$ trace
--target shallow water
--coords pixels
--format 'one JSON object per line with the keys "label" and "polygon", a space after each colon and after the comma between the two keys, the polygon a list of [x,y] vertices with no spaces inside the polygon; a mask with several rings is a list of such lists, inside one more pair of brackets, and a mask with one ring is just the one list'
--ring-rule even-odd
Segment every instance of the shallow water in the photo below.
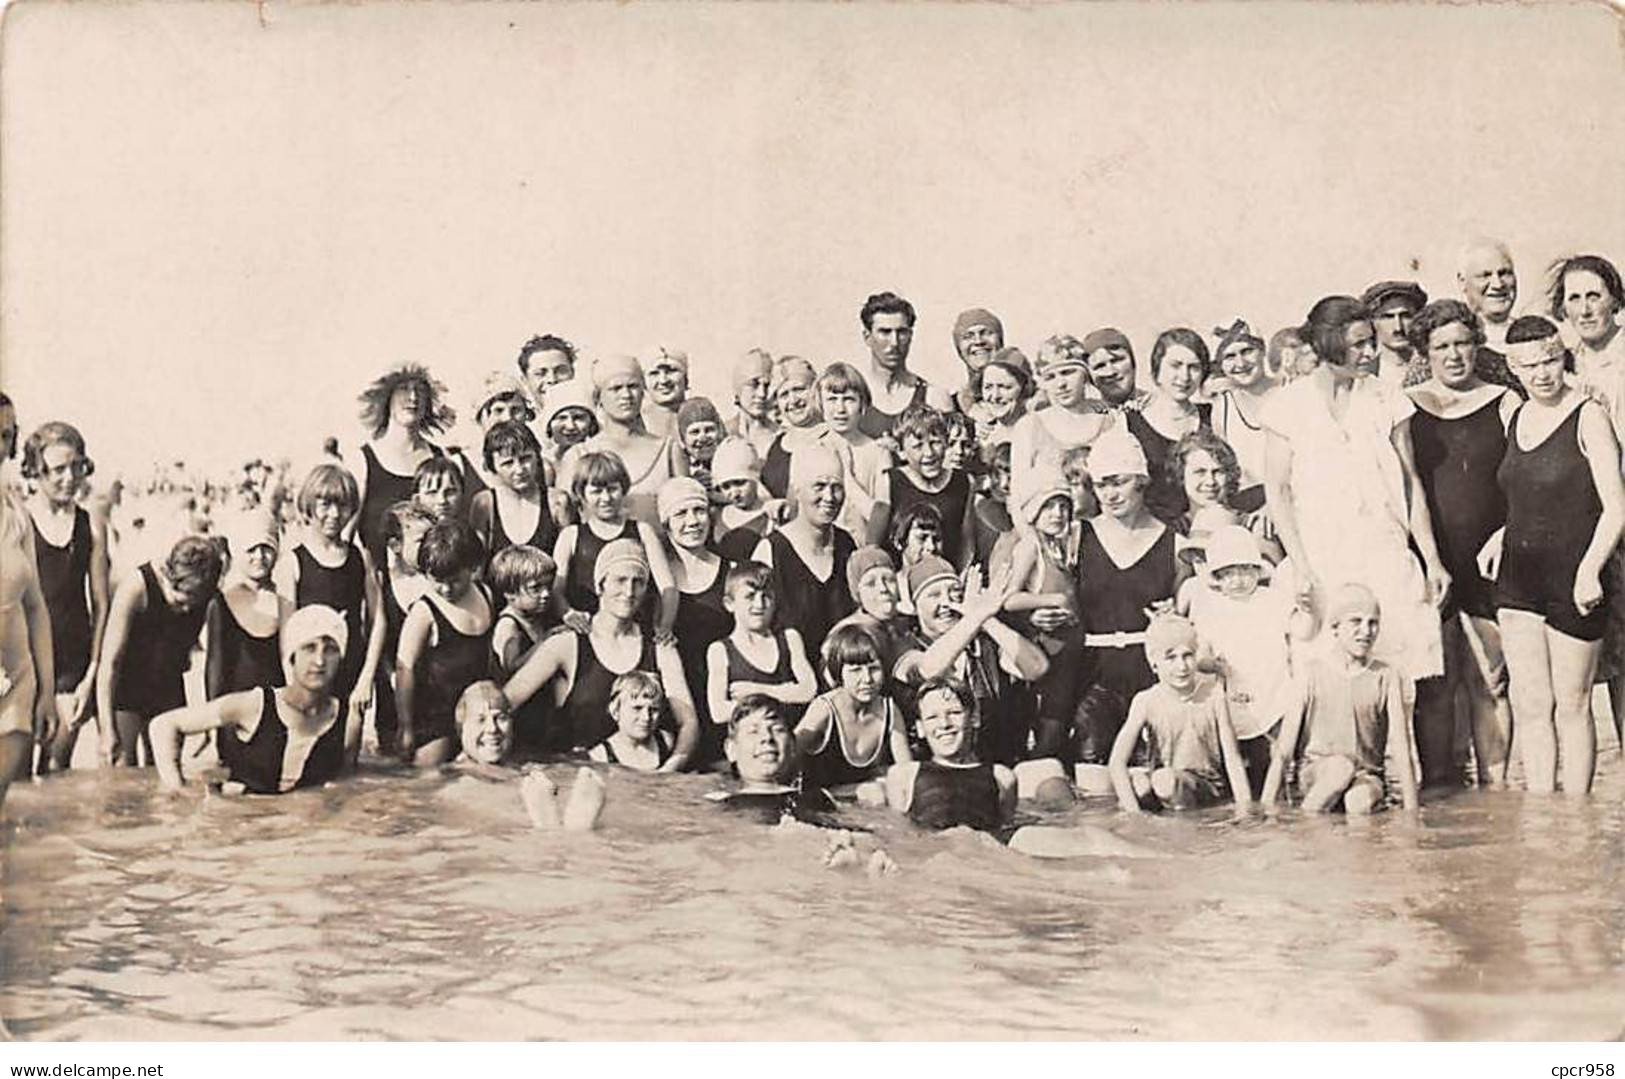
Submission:
{"label": "shallow water", "polygon": [[1602,1039],[1625,1031],[1624,769],[1607,730],[1596,795],[1586,803],[1466,791],[1427,804],[1416,826],[1399,817],[1232,823],[1221,813],[1122,822],[1100,806],[1074,815],[1165,853],[1167,857],[1037,862],[966,835],[924,835],[878,813],[854,811],[900,863],[900,874],[880,879],[822,868],[823,838],[762,828],[702,802],[709,778],[608,774],[610,801],[598,833],[572,837],[530,831],[514,788],[477,779],[369,774],[340,786],[268,800],[158,796],[150,773],[80,772],[14,788],[5,810],[0,1010],[14,1035],[30,1039],[719,1038]]}

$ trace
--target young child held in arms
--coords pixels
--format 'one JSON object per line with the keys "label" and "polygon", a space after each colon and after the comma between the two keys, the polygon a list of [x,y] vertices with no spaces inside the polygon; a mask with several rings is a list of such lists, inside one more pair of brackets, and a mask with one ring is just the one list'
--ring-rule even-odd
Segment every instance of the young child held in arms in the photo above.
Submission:
{"label": "young child held in arms", "polygon": [[[1129,813],[1162,806],[1184,809],[1215,805],[1229,793],[1239,811],[1251,806],[1251,796],[1222,685],[1216,677],[1197,670],[1197,631],[1185,617],[1163,614],[1152,620],[1146,631],[1144,648],[1159,684],[1135,694],[1126,721],[1114,741],[1109,762],[1110,776],[1121,807]],[[1148,744],[1150,769],[1129,768],[1130,760],[1144,733]]]}
{"label": "young child held in arms", "polygon": [[724,607],[734,618],[734,628],[728,637],[711,645],[706,654],[708,703],[713,717],[732,716],[736,702],[750,696],[765,696],[787,707],[785,713],[795,715],[817,695],[817,683],[798,629],[773,630],[777,604],[772,571],[762,563],[748,562],[729,569],[724,592]]}
{"label": "young child held in arms", "polygon": [[638,771],[657,772],[671,755],[673,740],[668,732],[659,728],[665,705],[665,696],[657,679],[646,672],[635,670],[617,677],[612,686],[608,709],[617,729],[602,742],[588,750],[588,757],[595,762],[620,765]]}
{"label": "young child held in arms", "polygon": [[835,627],[825,641],[822,655],[825,673],[834,688],[814,699],[795,730],[796,741],[806,758],[803,784],[828,790],[851,789],[860,803],[883,806],[885,797],[882,780],[892,764],[912,759],[903,718],[886,691],[887,678],[882,648],[872,632],[854,623]]}
{"label": "young child held in arms", "polygon": [[1321,813],[1341,806],[1350,815],[1365,815],[1381,809],[1386,796],[1385,753],[1394,761],[1404,807],[1409,811],[1418,808],[1417,780],[1412,766],[1408,710],[1404,700],[1402,677],[1370,654],[1382,626],[1379,603],[1369,589],[1352,583],[1335,591],[1327,604],[1327,620],[1335,644],[1329,657],[1313,657],[1295,682],[1262,796],[1264,806],[1272,806],[1281,787],[1285,765],[1295,760],[1304,810]]}

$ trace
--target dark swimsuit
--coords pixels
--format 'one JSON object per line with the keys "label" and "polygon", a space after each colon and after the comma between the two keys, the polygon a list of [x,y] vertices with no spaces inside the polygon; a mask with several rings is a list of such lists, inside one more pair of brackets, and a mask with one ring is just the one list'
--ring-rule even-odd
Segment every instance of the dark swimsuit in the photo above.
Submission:
{"label": "dark swimsuit", "polygon": [[1495,618],[1493,584],[1479,573],[1477,555],[1491,535],[1506,523],[1508,505],[1496,477],[1507,448],[1506,431],[1500,419],[1501,396],[1497,396],[1471,413],[1452,419],[1441,418],[1419,408],[1410,419],[1415,461],[1433,525],[1441,560],[1451,576],[1450,602],[1441,614],[1450,619],[1458,609],[1483,619]]}
{"label": "dark swimsuit", "polygon": [[840,713],[826,697],[831,716],[824,743],[805,760],[802,782],[808,787],[831,788],[854,785],[883,777],[894,762],[891,751],[891,737],[894,725],[900,721],[894,703],[888,698],[882,698],[884,724],[877,747],[867,762],[855,762],[850,757],[840,731]]}
{"label": "dark swimsuit", "polygon": [[302,542],[294,548],[299,574],[295,592],[295,606],[301,608],[315,604],[326,605],[344,616],[348,634],[344,658],[334,688],[334,693],[347,699],[355,687],[366,657],[367,643],[364,631],[366,606],[365,569],[360,548],[347,544],[344,563],[337,567],[330,567],[320,562]]}
{"label": "dark swimsuit", "polygon": [[201,602],[190,611],[177,611],[166,602],[155,570],[150,562],[141,565],[139,570],[145,585],[145,609],[136,613],[127,637],[128,642],[114,693],[114,709],[139,714],[149,719],[159,713],[183,706],[185,702],[183,676],[206,617],[208,602]]}
{"label": "dark swimsuit", "polygon": [[983,763],[963,768],[946,765],[933,760],[925,760],[918,764],[908,816],[917,825],[934,831],[962,826],[989,833],[1000,832],[1004,824],[1000,801],[1000,793],[993,764]]}
{"label": "dark swimsuit", "polygon": [[1578,566],[1593,538],[1602,507],[1585,454],[1580,450],[1578,429],[1581,404],[1574,409],[1533,451],[1520,448],[1516,432],[1522,409],[1513,415],[1497,480],[1507,499],[1507,523],[1495,595],[1497,606],[1540,614],[1552,628],[1584,642],[1601,640],[1607,616],[1606,604],[1584,616],[1573,605],[1572,590]]}
{"label": "dark swimsuit", "polygon": [[[278,713],[274,689],[264,686],[262,711],[259,722],[246,743],[229,732],[222,732],[217,741],[221,763],[229,770],[229,779],[243,784],[253,794],[282,794],[284,756],[290,732]],[[319,785],[337,777],[343,767],[346,703],[340,699],[331,725],[318,736],[290,790]]]}
{"label": "dark swimsuit", "polygon": [[753,817],[762,825],[774,826],[787,818],[826,827],[840,827],[834,816],[837,807],[824,790],[808,787],[778,792],[733,791],[716,800],[727,810]]}
{"label": "dark swimsuit", "polygon": [[240,623],[223,595],[217,595],[211,602],[214,608],[212,616],[219,632],[209,641],[214,651],[208,656],[206,686],[209,699],[254,688],[282,686],[285,681],[279,651],[279,634],[274,631],[264,638],[251,634]]}
{"label": "dark swimsuit", "polygon": [[788,497],[788,488],[791,454],[783,446],[784,434],[781,432],[774,437],[764,455],[758,482],[775,498],[782,499]]}
{"label": "dark swimsuit", "polygon": [[[549,714],[549,704],[546,693],[538,692],[523,704],[513,710],[513,741],[516,752],[522,756],[528,756],[545,751],[547,744],[547,730]],[[506,620],[512,623],[523,641],[522,658],[536,645],[537,639],[523,621],[510,611],[505,611],[497,617],[497,625]]]}
{"label": "dark swimsuit", "polygon": [[913,394],[908,405],[897,413],[889,413],[882,411],[872,403],[861,416],[858,424],[860,431],[871,438],[881,438],[890,434],[897,420],[907,408],[926,402],[928,384],[925,379],[915,376],[916,380]]}
{"label": "dark swimsuit", "polygon": [[[938,511],[942,525],[943,557],[957,566],[967,541],[974,542],[974,537],[964,536],[964,524],[967,504],[973,495],[969,478],[963,470],[954,470],[948,482],[941,490],[933,492],[917,486],[901,467],[894,467],[888,471],[891,490],[891,520],[898,521],[912,508],[921,504],[931,505]],[[901,558],[901,551],[887,545],[893,557]]]}
{"label": "dark swimsuit", "polygon": [[[673,751],[672,741],[666,736],[665,732],[657,730],[654,734],[654,738],[657,748],[657,767],[663,766],[670,758]],[[621,764],[611,741],[607,738],[599,744],[610,764]]]}
{"label": "dark swimsuit", "polygon": [[50,618],[56,694],[73,692],[88,670],[92,646],[92,628],[87,596],[93,537],[88,512],[77,507],[68,544],[60,548],[52,544],[34,524],[36,564],[42,594]]}
{"label": "dark swimsuit", "polygon": [[[577,634],[577,660],[574,680],[557,713],[560,723],[549,739],[548,749],[586,749],[603,741],[617,729],[609,713],[609,703],[613,684],[620,674],[610,670],[600,661],[589,635]],[[644,631],[639,658],[632,670],[639,670],[660,679],[654,641],[650,634]]]}
{"label": "dark swimsuit", "polygon": [[824,640],[833,625],[854,611],[856,605],[848,590],[846,579],[846,563],[857,546],[850,534],[837,527],[833,531],[833,568],[828,578],[818,578],[804,563],[789,540],[780,532],[771,532],[767,538],[771,547],[778,608],[775,623],[780,628],[796,628],[801,634],[809,656],[820,654]]}
{"label": "dark swimsuit", "polygon": [[[1119,568],[1101,543],[1090,521],[1082,524],[1076,573],[1082,631],[1087,635],[1120,633],[1142,635],[1150,623],[1144,612],[1151,604],[1172,598],[1176,585],[1175,530],[1165,526],[1160,537],[1127,568]],[[1080,683],[1086,687],[1078,710],[1080,762],[1105,764],[1134,695],[1155,683],[1141,640],[1119,646],[1084,645]]]}
{"label": "dark swimsuit", "polygon": [[[682,666],[685,672],[702,672],[706,670],[705,659],[710,645],[727,637],[732,630],[733,618],[723,607],[726,580],[731,564],[728,559],[722,558],[714,581],[702,592],[690,594],[679,591],[678,607],[673,629]],[[706,693],[695,693],[695,708],[700,721],[701,736],[695,765],[702,768],[721,758],[724,726],[712,722]]]}
{"label": "dark swimsuit", "polygon": [[584,521],[577,526],[574,550],[565,571],[565,598],[571,609],[590,614],[597,612],[599,604],[594,572],[596,561],[604,546],[618,539],[640,540],[640,535],[636,520],[629,517],[617,534],[609,539],[603,539]]}
{"label": "dark swimsuit", "polygon": [[[492,671],[491,626],[481,633],[468,635],[457,629],[429,596],[423,596],[416,603],[428,605],[435,624],[435,642],[424,649],[414,671],[414,724],[415,749],[439,738],[456,738],[455,706],[463,691],[473,683],[489,677]],[[481,586],[475,586],[489,608],[490,598]]]}
{"label": "dark swimsuit", "polygon": [[[363,546],[371,556],[375,565],[382,565],[386,549],[384,530],[384,518],[389,507],[400,501],[409,500],[414,493],[415,476],[396,473],[383,467],[370,445],[364,443],[361,448],[365,471],[365,497],[359,510],[358,533]],[[441,456],[443,452],[432,444],[429,448],[432,456]]]}

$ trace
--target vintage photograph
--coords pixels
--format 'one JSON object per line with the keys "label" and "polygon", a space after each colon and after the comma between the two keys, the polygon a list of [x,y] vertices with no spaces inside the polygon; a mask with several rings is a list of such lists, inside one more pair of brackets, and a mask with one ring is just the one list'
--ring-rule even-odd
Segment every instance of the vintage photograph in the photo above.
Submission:
{"label": "vintage photograph", "polygon": [[692,1041],[1597,1042],[1625,1037],[1625,284],[1625,11],[1618,4],[245,2],[14,0],[0,38],[0,1032],[26,1042]]}

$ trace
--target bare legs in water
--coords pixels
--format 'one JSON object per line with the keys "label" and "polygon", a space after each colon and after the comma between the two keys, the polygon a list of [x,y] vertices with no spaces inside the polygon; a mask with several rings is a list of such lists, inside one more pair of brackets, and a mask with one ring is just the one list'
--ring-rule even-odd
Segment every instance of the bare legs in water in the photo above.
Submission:
{"label": "bare legs in water", "polygon": [[520,784],[521,798],[533,826],[538,830],[585,832],[594,830],[606,800],[606,789],[603,781],[591,768],[581,767],[578,771],[569,795],[561,810],[557,786],[540,768],[523,775]]}

